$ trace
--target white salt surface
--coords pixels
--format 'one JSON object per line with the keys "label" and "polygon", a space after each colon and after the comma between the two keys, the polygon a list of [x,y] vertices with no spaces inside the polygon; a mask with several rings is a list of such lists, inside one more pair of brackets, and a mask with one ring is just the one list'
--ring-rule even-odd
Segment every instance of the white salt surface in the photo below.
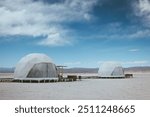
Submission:
{"label": "white salt surface", "polygon": [[136,77],[129,79],[84,79],[81,81],[71,82],[67,82],[47,83],[0,83],[0,99],[13,99],[11,100],[18,99],[37,99],[42,99],[53,100],[57,99],[62,100],[60,99],[73,100],[78,100],[78,99],[82,100],[86,99],[93,100],[110,99],[110,100],[135,99],[150,99],[150,74],[138,74],[133,76],[135,76]]}

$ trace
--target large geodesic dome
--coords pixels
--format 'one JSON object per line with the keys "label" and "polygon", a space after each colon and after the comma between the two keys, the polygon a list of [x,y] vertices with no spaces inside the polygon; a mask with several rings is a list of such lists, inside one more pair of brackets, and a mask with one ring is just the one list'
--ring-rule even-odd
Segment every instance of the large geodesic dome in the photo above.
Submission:
{"label": "large geodesic dome", "polygon": [[33,78],[58,78],[57,70],[55,65],[52,61],[47,55],[38,53],[31,53],[33,54],[29,54],[24,57],[17,63],[14,74],[14,78],[16,79]]}
{"label": "large geodesic dome", "polygon": [[102,64],[99,69],[98,73],[100,77],[107,78],[124,78],[125,77],[123,68],[122,67],[119,63],[115,62],[106,62]]}

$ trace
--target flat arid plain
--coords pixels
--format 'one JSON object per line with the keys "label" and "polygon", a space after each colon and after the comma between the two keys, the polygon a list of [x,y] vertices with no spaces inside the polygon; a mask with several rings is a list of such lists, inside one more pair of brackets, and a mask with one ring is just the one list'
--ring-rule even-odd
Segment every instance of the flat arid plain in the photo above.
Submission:
{"label": "flat arid plain", "polygon": [[[150,99],[150,73],[133,73],[134,78],[118,79],[82,79],[80,82],[79,80],[74,82],[65,82],[45,83],[17,83],[12,82],[8,83],[4,82],[0,82],[0,99],[3,100],[146,100]],[[13,77],[13,74],[1,74],[1,79],[5,75],[10,76],[8,77]],[[97,74],[81,74],[83,75],[95,75]]]}

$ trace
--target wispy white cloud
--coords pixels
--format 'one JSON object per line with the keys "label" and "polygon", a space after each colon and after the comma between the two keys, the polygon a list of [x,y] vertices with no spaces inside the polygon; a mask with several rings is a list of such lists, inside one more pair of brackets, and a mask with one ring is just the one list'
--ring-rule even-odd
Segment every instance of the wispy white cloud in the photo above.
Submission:
{"label": "wispy white cloud", "polygon": [[0,1],[0,35],[12,35],[10,36],[17,35],[24,35],[38,37],[36,36],[41,36],[46,37],[46,38],[42,40],[37,44],[46,45],[62,45],[66,44],[71,43],[70,37],[65,32],[69,30],[71,30],[63,27],[62,23],[73,22],[75,22],[85,20],[89,20],[93,17],[90,13],[97,0],[64,0],[64,2],[59,2],[51,4],[46,3],[42,2],[42,0],[37,1],[29,0],[2,0],[4,1]]}
{"label": "wispy white cloud", "polygon": [[55,46],[59,46],[68,45],[72,45],[71,41],[74,42],[71,40],[71,36],[70,39],[68,35],[70,34],[67,35],[67,31],[66,33],[63,29],[63,31],[58,31],[50,34],[45,38],[37,43],[39,45],[50,46],[48,45]]}
{"label": "wispy white cloud", "polygon": [[[113,22],[111,23],[106,25],[104,29],[106,33],[106,34],[104,33],[97,35],[93,37],[94,39],[94,37],[98,39],[141,39],[150,37],[150,29],[148,28],[144,28],[138,25],[132,24],[134,25],[124,26],[119,22]],[[146,27],[150,27],[150,1],[148,0],[139,0],[131,2],[132,4],[133,2],[133,10],[135,10],[130,12],[132,12],[137,16],[141,18],[137,20],[142,20],[144,26]]]}
{"label": "wispy white cloud", "polygon": [[121,61],[97,61],[97,64],[102,64],[106,62],[109,63],[121,63]]}
{"label": "wispy white cloud", "polygon": [[114,22],[109,24],[108,24],[102,27],[104,28],[101,29],[100,27],[98,32],[97,30],[96,34],[95,32],[89,36],[86,37],[86,39],[101,39],[112,40],[116,39],[114,40],[119,39],[125,40],[129,39],[127,40],[141,39],[150,37],[150,30],[146,28],[147,29],[143,29],[135,25],[125,26],[123,26],[123,24],[118,22]]}
{"label": "wispy white cloud", "polygon": [[[115,39],[140,39],[150,37],[150,30],[146,29],[144,30],[138,30],[134,32],[130,32],[130,33],[127,32],[123,34],[119,34],[111,35],[110,38]],[[130,29],[131,28],[127,29],[130,30]]]}
{"label": "wispy white cloud", "polygon": [[142,65],[146,64],[145,65],[150,62],[146,60],[142,60],[140,61],[132,61],[122,62],[125,64],[133,64]]}
{"label": "wispy white cloud", "polygon": [[149,66],[150,65],[150,61],[146,60],[138,60],[136,61],[126,61],[122,62],[122,65],[125,66]]}
{"label": "wispy white cloud", "polygon": [[133,52],[137,52],[141,50],[138,49],[131,49],[127,51]]}
{"label": "wispy white cloud", "polygon": [[148,0],[138,0],[135,4],[134,2],[135,15],[141,17],[142,20],[144,25],[150,27],[150,1]]}

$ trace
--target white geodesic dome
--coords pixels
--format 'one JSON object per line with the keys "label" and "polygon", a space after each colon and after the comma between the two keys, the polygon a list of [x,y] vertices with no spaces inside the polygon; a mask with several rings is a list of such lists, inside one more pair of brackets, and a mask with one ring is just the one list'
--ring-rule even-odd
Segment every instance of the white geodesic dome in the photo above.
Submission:
{"label": "white geodesic dome", "polygon": [[99,69],[98,73],[100,77],[115,77],[113,78],[118,77],[124,77],[125,75],[124,76],[124,71],[121,65],[122,64],[120,64],[116,62],[106,62],[102,64]]}
{"label": "white geodesic dome", "polygon": [[29,54],[22,58],[17,64],[15,69],[14,76],[15,79],[32,78],[58,78],[57,70],[55,65],[52,61],[47,55],[39,53],[31,53],[33,54]]}

